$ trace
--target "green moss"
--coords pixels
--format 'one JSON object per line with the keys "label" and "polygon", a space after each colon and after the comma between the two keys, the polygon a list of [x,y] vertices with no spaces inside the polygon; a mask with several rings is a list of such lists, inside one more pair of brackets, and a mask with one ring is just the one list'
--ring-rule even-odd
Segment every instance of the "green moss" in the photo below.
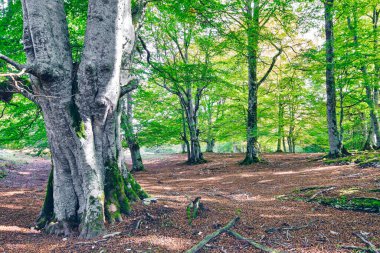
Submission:
{"label": "green moss", "polygon": [[44,203],[40,214],[37,220],[37,228],[40,228],[39,229],[43,228],[50,222],[54,219],[54,199],[53,194],[54,174],[54,169],[52,166],[52,168],[49,175],[48,182],[46,187],[46,191]]}
{"label": "green moss", "polygon": [[0,179],[4,179],[7,175],[7,171],[5,170],[0,170]]}
{"label": "green moss", "polygon": [[346,196],[342,196],[338,198],[322,198],[315,200],[318,202],[324,205],[325,205],[340,209],[358,211],[374,213],[379,213],[380,211],[380,201],[379,199],[371,198],[352,198],[350,199]]}
{"label": "green moss", "polygon": [[85,126],[83,121],[80,115],[79,110],[74,101],[70,104],[70,106],[69,110],[72,118],[72,126],[74,129],[76,133],[79,138],[86,138]]}
{"label": "green moss", "polygon": [[342,157],[334,159],[324,159],[324,163],[327,164],[354,164],[352,163],[357,164],[362,167],[365,167],[370,166],[377,163],[380,163],[380,153],[376,151],[368,152],[369,151],[365,151],[361,152],[358,152],[354,153],[350,156]]}
{"label": "green moss", "polygon": [[141,187],[134,178],[130,172],[127,177],[125,186],[126,190],[126,194],[131,196],[130,200],[136,201],[140,199],[148,198],[149,196]]}
{"label": "green moss", "polygon": [[[338,209],[358,211],[365,212],[376,213],[380,213],[380,200],[375,198],[371,198],[349,197],[354,193],[362,191],[367,191],[360,188],[350,187],[352,188],[343,189],[339,191],[340,197],[327,197],[322,194],[318,196],[311,198],[316,193],[321,190],[326,189],[331,187],[325,186],[327,187],[312,187],[297,189],[290,194],[286,195],[277,196],[277,199],[284,201],[292,201],[315,202],[327,206],[333,207]],[[377,189],[375,190],[369,190],[372,191],[378,191]]]}
{"label": "green moss", "polygon": [[121,220],[121,214],[129,214],[131,210],[131,202],[148,197],[148,196],[138,183],[136,181],[130,173],[127,178],[124,178],[116,162],[110,162],[105,165],[106,169],[105,178],[105,200],[106,198],[105,207],[105,211],[106,219],[111,222]]}
{"label": "green moss", "polygon": [[106,217],[111,223],[121,218],[121,214],[119,213],[129,214],[131,209],[128,198],[125,193],[124,187],[124,180],[122,175],[118,167],[117,163],[106,163],[105,184],[105,190],[106,206],[105,211]]}
{"label": "green moss", "polygon": [[88,226],[88,230],[92,232],[90,233],[96,235],[102,233],[104,229],[104,219],[102,207],[102,206],[99,204],[103,202],[103,197],[97,198],[93,196],[90,196],[89,200],[91,207],[87,212],[91,212],[88,215],[88,213],[84,216],[88,216],[90,221],[84,225]]}

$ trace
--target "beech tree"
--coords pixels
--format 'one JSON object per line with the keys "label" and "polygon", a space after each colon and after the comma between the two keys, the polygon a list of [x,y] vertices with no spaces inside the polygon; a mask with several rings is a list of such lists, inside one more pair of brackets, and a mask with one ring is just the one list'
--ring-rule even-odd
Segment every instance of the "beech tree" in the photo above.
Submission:
{"label": "beech tree", "polygon": [[140,147],[138,139],[134,129],[133,122],[133,98],[131,93],[127,93],[126,98],[127,96],[127,98],[124,104],[122,118],[122,124],[126,141],[127,141],[128,147],[129,148],[132,161],[132,172],[140,171],[144,171],[144,167],[140,151]]}
{"label": "beech tree", "polygon": [[[0,58],[21,72],[7,75],[13,79],[11,83],[14,90],[36,103],[42,110],[52,157],[52,170],[49,180],[44,204],[38,222],[39,227],[50,233],[69,235],[78,227],[81,237],[90,238],[105,233],[105,221],[113,222],[122,220],[121,214],[128,214],[130,210],[130,202],[147,196],[127,171],[123,160],[120,133],[121,106],[119,101],[130,89],[127,82],[120,86],[121,63],[124,56],[127,60],[134,48],[135,31],[132,19],[131,0],[89,0],[85,37],[80,62],[73,62],[73,52],[70,46],[68,28],[63,0],[22,0],[23,18],[23,42],[27,60],[26,64],[21,64],[2,54]],[[30,77],[30,86],[24,86],[17,81],[17,77],[28,73]],[[143,4],[138,3],[133,11],[138,15],[142,10]]]}
{"label": "beech tree", "polygon": [[334,0],[327,0],[324,2],[325,12],[325,17],[326,51],[326,83],[327,105],[328,132],[329,138],[329,157],[338,157],[342,155],[343,147],[341,136],[340,136],[337,124],[336,107],[336,90],[335,85],[334,64],[334,31],[333,14]]}

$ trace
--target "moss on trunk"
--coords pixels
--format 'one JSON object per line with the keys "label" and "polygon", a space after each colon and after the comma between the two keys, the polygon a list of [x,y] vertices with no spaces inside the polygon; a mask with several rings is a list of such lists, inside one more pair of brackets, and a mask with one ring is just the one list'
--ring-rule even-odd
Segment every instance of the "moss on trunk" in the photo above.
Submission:
{"label": "moss on trunk", "polygon": [[46,187],[46,191],[44,203],[39,216],[37,220],[37,228],[44,228],[47,224],[53,220],[54,220],[54,208],[53,187],[53,183],[54,179],[53,172],[54,174],[54,169],[52,166],[49,177],[48,182]]}
{"label": "moss on trunk", "polygon": [[129,214],[131,210],[131,206],[130,203],[148,197],[146,193],[136,181],[129,172],[127,178],[124,178],[121,171],[116,163],[109,163],[106,165],[105,182],[104,188],[105,194],[105,213],[107,221],[112,223],[116,221],[121,221],[122,219],[121,214]]}

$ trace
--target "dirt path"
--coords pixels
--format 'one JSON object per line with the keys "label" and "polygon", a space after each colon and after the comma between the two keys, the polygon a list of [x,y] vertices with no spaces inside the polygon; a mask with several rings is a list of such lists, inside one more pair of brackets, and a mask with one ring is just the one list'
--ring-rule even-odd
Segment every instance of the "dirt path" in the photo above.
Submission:
{"label": "dirt path", "polygon": [[[380,169],[359,169],[353,166],[327,166],[316,160],[318,155],[296,154],[277,154],[265,155],[267,163],[244,167],[238,166],[237,162],[242,159],[242,155],[205,154],[210,163],[194,166],[183,165],[184,155],[172,155],[161,158],[149,159],[145,161],[147,171],[134,175],[150,195],[158,197],[158,202],[147,207],[139,203],[135,204],[132,214],[121,223],[109,226],[109,231],[118,231],[123,233],[104,242],[82,244],[80,239],[51,236],[30,229],[42,203],[44,195],[44,188],[49,170],[49,161],[39,158],[33,159],[27,164],[8,164],[9,174],[6,179],[0,180],[0,252],[168,252],[183,252],[238,214],[242,219],[235,227],[236,231],[265,245],[291,252],[346,252],[336,247],[342,244],[364,246],[351,232],[364,231],[370,233],[370,238],[375,244],[380,245],[380,216],[376,214],[342,211],[312,203],[276,200],[277,196],[289,193],[298,188],[312,186],[336,186],[340,188],[379,188]],[[243,242],[239,242],[227,235],[223,235],[208,246],[203,252],[259,252]],[[190,226],[186,217],[186,205],[197,196],[201,197],[206,209]],[[305,228],[287,232],[273,229],[284,225],[295,226],[309,225]],[[135,229],[136,224],[141,221],[140,229]]]}

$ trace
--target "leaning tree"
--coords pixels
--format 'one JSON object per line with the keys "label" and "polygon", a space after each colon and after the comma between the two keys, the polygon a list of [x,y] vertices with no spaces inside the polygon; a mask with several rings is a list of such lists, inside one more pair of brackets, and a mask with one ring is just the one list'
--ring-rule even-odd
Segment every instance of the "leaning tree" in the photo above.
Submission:
{"label": "leaning tree", "polygon": [[[121,220],[121,214],[127,214],[130,210],[130,201],[147,196],[127,171],[123,161],[120,137],[121,97],[131,89],[130,85],[120,86],[120,80],[122,57],[128,59],[134,48],[135,32],[131,14],[139,12],[138,5],[132,10],[130,0],[89,0],[84,46],[82,52],[81,61],[77,63],[73,62],[69,39],[68,25],[64,7],[64,0],[22,0],[24,33],[23,42],[27,60],[26,64],[19,63],[0,53],[0,58],[21,72],[7,75],[12,81],[12,89],[24,95],[36,103],[42,109],[52,156],[52,171],[49,181],[45,200],[39,219],[39,227],[51,233],[68,235],[78,228],[82,237],[89,238],[105,232],[105,221],[113,222]],[[30,74],[30,85],[26,88],[18,80],[18,75]]]}

